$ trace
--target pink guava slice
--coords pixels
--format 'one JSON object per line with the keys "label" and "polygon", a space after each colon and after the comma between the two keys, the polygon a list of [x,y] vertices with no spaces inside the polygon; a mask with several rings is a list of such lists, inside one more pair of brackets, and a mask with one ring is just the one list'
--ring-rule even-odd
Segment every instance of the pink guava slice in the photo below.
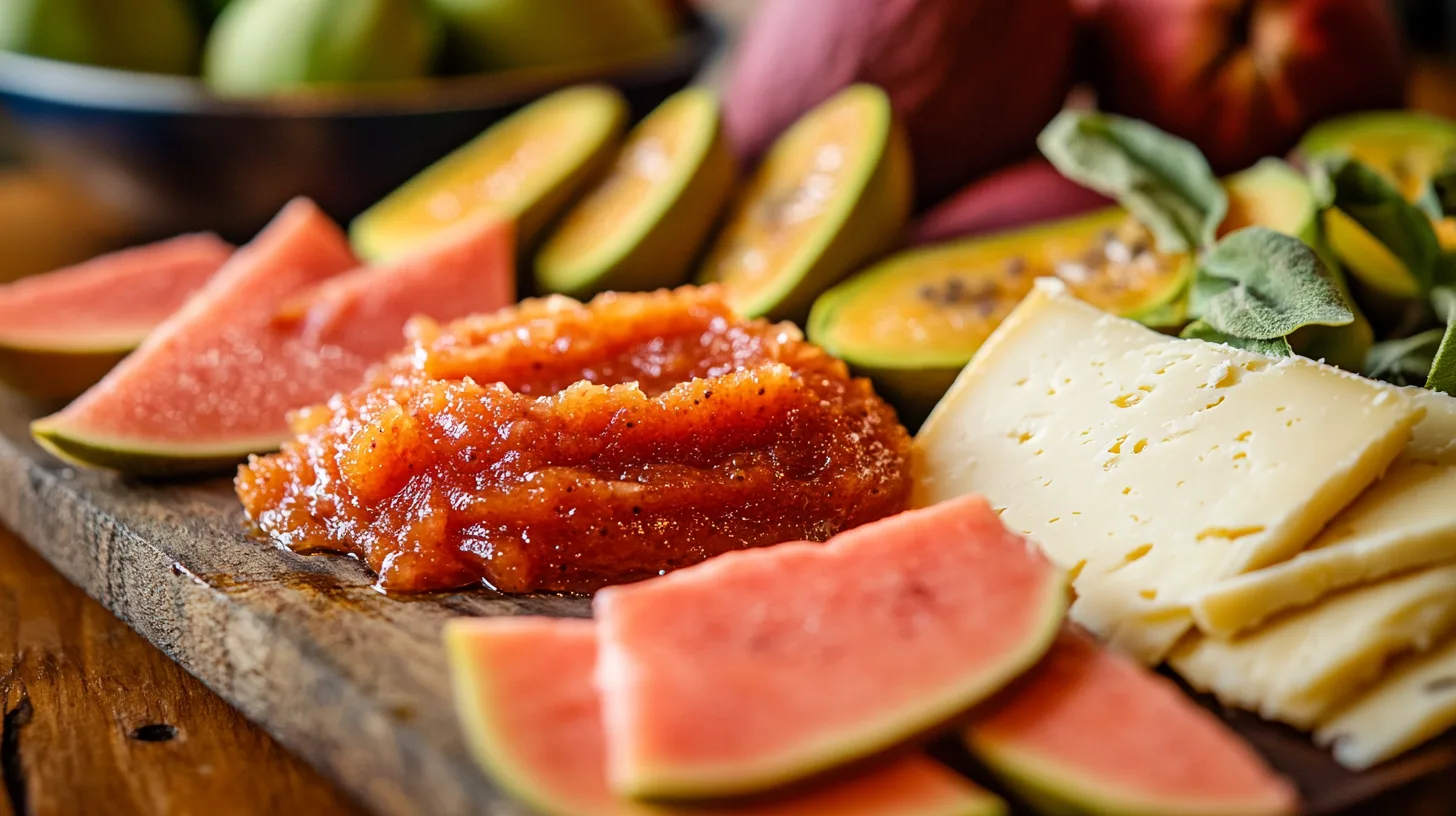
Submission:
{"label": "pink guava slice", "polygon": [[342,230],[311,202],[292,201],[255,240],[240,250],[186,306],[158,327],[134,353],[63,411],[33,423],[36,440],[61,458],[79,464],[150,476],[196,474],[223,470],[249,454],[274,450],[289,434],[287,414],[359,385],[364,371],[388,352],[403,347],[403,325],[417,313],[442,321],[503,307],[512,299],[514,277],[512,232],[509,223],[470,222],[411,255],[377,267],[359,268]]}
{"label": "pink guava slice", "polygon": [[615,795],[606,781],[606,752],[599,698],[592,676],[597,654],[596,626],[585,620],[536,618],[481,618],[455,620],[445,630],[461,725],[477,761],[508,792],[540,812],[554,816],[876,816],[1003,816],[1002,801],[922,754],[910,754],[860,768],[844,778],[747,803],[699,809],[690,805],[648,805]]}
{"label": "pink guava slice", "polygon": [[0,379],[28,395],[45,399],[69,399],[84,391],[140,344],[155,327],[180,308],[230,258],[234,248],[212,234],[193,234],[100,256],[88,262],[0,286]]}
{"label": "pink guava slice", "polygon": [[1089,636],[1069,628],[1062,633],[1044,660],[964,732],[971,751],[1007,783],[1049,811],[1132,816],[1279,816],[1298,812],[1299,802],[1295,787],[1271,770],[1261,757],[1211,713],[1197,705],[1168,680],[1095,643]]}
{"label": "pink guava slice", "polygon": [[734,796],[771,789],[895,746],[940,725],[986,699],[1035,664],[1052,644],[1067,603],[1066,578],[1028,541],[1006,529],[982,497],[965,497],[925,509],[910,511],[842,533],[825,544],[794,543],[734,552],[647,582],[602,590],[594,606],[602,630],[598,679],[603,695],[611,783],[617,792],[631,797],[680,799]]}

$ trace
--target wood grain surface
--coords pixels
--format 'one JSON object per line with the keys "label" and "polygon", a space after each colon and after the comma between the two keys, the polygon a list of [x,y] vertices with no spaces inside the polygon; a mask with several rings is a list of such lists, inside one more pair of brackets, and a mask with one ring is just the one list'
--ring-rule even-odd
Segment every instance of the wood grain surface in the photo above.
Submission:
{"label": "wood grain surface", "polygon": [[362,811],[327,781],[71,584],[8,531],[0,527],[0,779],[3,783],[0,816],[56,816],[103,811],[108,814],[247,814],[270,813],[350,814]]}

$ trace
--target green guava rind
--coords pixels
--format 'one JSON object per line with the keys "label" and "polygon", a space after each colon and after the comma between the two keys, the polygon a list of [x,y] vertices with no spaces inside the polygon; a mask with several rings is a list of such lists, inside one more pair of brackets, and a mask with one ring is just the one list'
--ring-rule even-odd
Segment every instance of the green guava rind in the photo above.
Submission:
{"label": "green guava rind", "polygon": [[413,234],[394,236],[389,234],[392,211],[403,200],[436,183],[437,179],[451,175],[457,165],[467,163],[469,154],[481,143],[489,140],[497,129],[518,117],[529,116],[542,104],[557,100],[581,106],[583,115],[582,126],[594,129],[594,144],[573,164],[560,168],[556,180],[533,201],[527,204],[514,216],[518,249],[523,253],[533,250],[542,232],[609,162],[625,127],[628,114],[627,102],[620,92],[606,86],[585,85],[572,87],[543,98],[493,125],[473,140],[422,171],[384,199],[354,219],[349,228],[350,241],[356,254],[368,261],[386,260],[404,253],[428,240],[428,235]]}
{"label": "green guava rind", "polygon": [[129,443],[125,440],[92,438],[58,423],[41,419],[31,424],[31,434],[42,448],[63,461],[80,467],[110,470],[144,478],[177,478],[221,473],[246,459],[248,455],[276,450],[284,439],[278,438],[235,440],[224,446],[166,446],[148,442]]}
{"label": "green guava rind", "polygon": [[[851,274],[857,267],[893,249],[899,241],[913,202],[913,175],[907,137],[896,120],[887,95],[874,86],[859,85],[842,92],[859,95],[867,115],[864,128],[874,136],[858,173],[836,196],[823,225],[800,246],[795,256],[756,294],[738,307],[745,316],[804,322],[816,297]],[[712,282],[705,276],[699,282]]]}
{"label": "green guava rind", "polygon": [[[736,807],[728,803],[677,808],[662,804],[644,805],[613,795],[607,783],[599,705],[591,680],[595,662],[595,626],[588,620],[531,618],[453,620],[444,630],[459,723],[476,762],[505,790],[541,813],[561,816],[755,816],[1007,816],[1002,800],[919,755],[888,758],[843,779],[834,779]],[[540,764],[541,742],[549,744],[549,764]],[[538,740],[534,753],[520,743],[526,736]],[[525,718],[521,718],[523,695],[529,695]]]}
{"label": "green guava rind", "polygon": [[680,92],[688,108],[683,126],[694,130],[693,141],[677,171],[648,197],[603,248],[581,257],[561,258],[552,253],[550,239],[536,258],[535,272],[538,289],[584,299],[604,291],[645,291],[678,285],[689,279],[689,266],[696,257],[732,191],[738,171],[722,130],[720,105],[712,92],[695,88]]}

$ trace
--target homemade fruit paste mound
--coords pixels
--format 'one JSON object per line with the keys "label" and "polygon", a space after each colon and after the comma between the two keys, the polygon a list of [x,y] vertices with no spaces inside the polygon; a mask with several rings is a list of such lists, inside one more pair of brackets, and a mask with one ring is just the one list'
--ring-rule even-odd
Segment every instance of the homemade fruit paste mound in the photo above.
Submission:
{"label": "homemade fruit paste mound", "polygon": [[589,591],[692,564],[726,551],[802,539],[825,540],[839,531],[898,512],[907,504],[909,438],[890,407],[790,325],[736,318],[714,288],[669,291],[599,297],[586,306],[564,298],[529,301],[489,316],[464,319],[444,328],[421,320],[411,326],[412,347],[373,374],[371,386],[299,413],[294,422],[298,437],[277,454],[254,459],[238,473],[237,490],[251,519],[280,543],[295,549],[355,552],[377,572],[382,589],[410,591],[450,588],[482,582],[506,591]]}

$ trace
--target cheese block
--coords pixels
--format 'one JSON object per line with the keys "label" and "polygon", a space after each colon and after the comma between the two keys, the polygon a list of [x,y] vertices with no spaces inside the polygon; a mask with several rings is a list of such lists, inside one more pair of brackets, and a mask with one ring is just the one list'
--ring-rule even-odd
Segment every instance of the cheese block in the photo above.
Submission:
{"label": "cheese block", "polygon": [[1185,639],[1169,657],[1169,663],[1196,690],[1213,693],[1224,704],[1257,712],[1263,717],[1307,729],[1377,679],[1390,658],[1411,651],[1419,652],[1430,648],[1456,626],[1456,565],[1443,565],[1335,594],[1314,606],[1277,619],[1266,626],[1234,640],[1222,641],[1194,634]]}
{"label": "cheese block", "polygon": [[1399,455],[1422,411],[1407,392],[1301,358],[1277,359],[1199,341],[1168,338],[1133,322],[1108,315],[1073,298],[1059,280],[1041,279],[963,371],[916,437],[916,504],[926,505],[971,492],[987,495],[1009,525],[1038,541],[1052,559],[1075,574],[1072,618],[1145,663],[1158,663],[1192,624],[1188,603],[1215,581],[1292,557]]}
{"label": "cheese block", "polygon": [[1322,724],[1314,733],[1317,744],[1331,747],[1336,761],[1353,770],[1364,770],[1402,753],[1456,726],[1456,638],[1435,650],[1405,659],[1380,683]]}
{"label": "cheese block", "polygon": [[1438,562],[1456,560],[1456,466],[1403,460],[1344,511],[1298,557],[1220,582],[1196,599],[1191,608],[1198,628],[1206,634],[1225,639],[1252,628],[1280,612],[1312,604],[1331,592]]}

